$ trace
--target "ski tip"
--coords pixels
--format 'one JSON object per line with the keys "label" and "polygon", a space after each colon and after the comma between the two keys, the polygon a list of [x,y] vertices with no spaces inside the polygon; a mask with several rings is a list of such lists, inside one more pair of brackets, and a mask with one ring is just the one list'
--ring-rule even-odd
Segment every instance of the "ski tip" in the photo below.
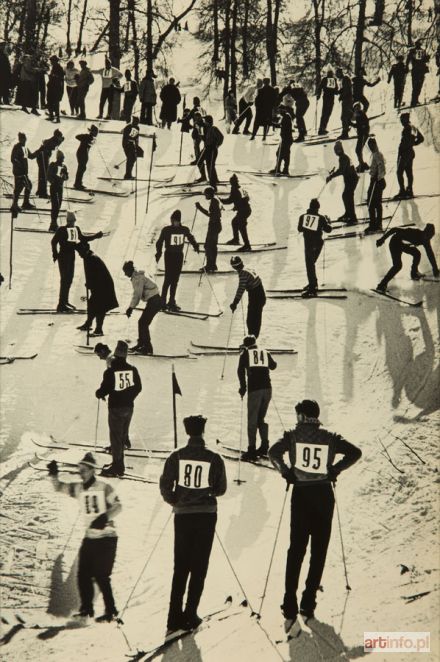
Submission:
{"label": "ski tip", "polygon": [[225,604],[231,604],[233,600],[231,595],[230,595],[228,596],[227,596],[225,600]]}

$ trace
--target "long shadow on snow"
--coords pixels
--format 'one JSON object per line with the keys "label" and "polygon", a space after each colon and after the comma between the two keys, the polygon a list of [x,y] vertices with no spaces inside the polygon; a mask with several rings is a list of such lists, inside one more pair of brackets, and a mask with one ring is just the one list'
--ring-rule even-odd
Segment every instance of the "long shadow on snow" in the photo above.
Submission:
{"label": "long shadow on snow", "polygon": [[343,659],[348,660],[354,660],[363,657],[367,655],[362,646],[355,647],[350,649],[345,646],[343,640],[335,631],[333,627],[314,619],[306,624],[313,632],[312,637],[306,633],[301,631],[298,636],[293,638],[290,642],[289,647],[290,660],[293,662],[313,662],[334,661]]}

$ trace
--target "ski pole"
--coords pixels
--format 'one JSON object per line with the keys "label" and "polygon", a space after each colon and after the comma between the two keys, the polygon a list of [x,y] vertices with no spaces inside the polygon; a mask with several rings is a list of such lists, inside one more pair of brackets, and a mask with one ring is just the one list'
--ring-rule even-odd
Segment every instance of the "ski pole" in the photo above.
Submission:
{"label": "ski pole", "polygon": [[182,151],[183,141],[183,131],[181,131],[180,147],[179,152],[179,167],[181,164]]}
{"label": "ski pole", "polygon": [[242,450],[243,428],[243,412],[244,408],[243,404],[243,397],[241,397],[240,416],[240,425],[239,448],[238,465],[237,478],[233,480],[239,485],[247,481],[241,479],[241,458]]}
{"label": "ski pole", "polygon": [[323,258],[322,275],[322,285],[325,285],[325,242],[324,240],[323,251]]}
{"label": "ski pole", "polygon": [[134,224],[136,228],[137,222],[137,208],[138,188],[138,159],[136,154],[135,169],[135,205]]}
{"label": "ski pole", "polygon": [[346,560],[344,547],[343,540],[341,522],[340,518],[340,514],[337,500],[336,495],[336,489],[334,484],[332,483],[333,490],[337,515],[339,532],[341,544],[341,548],[344,570],[346,585],[346,590],[351,592],[351,586],[350,588],[348,577]]}
{"label": "ski pole", "polygon": [[13,231],[14,233],[13,226],[13,222],[15,217],[14,214],[16,212],[11,212],[10,235],[10,245],[9,268],[9,290],[11,289],[12,285],[13,263]]}
{"label": "ski pole", "polygon": [[96,424],[95,429],[95,441],[94,448],[96,454],[97,446],[98,429],[99,423],[100,403],[100,399],[98,399],[97,406]]}
{"label": "ski pole", "polygon": [[124,159],[119,163],[115,165],[114,164],[114,168],[118,170],[121,165],[126,162],[126,158]]}
{"label": "ski pole", "polygon": [[[86,328],[86,343],[88,347],[90,343],[90,336],[89,315],[89,290],[86,284],[86,309],[87,315]],[[98,403],[99,405],[99,400]]]}
{"label": "ski pole", "polygon": [[234,313],[232,311],[228,334],[227,341],[226,349],[224,354],[224,358],[221,376],[221,381],[222,379],[223,381],[226,362],[226,360],[228,352],[230,339],[232,328],[233,321],[234,317]]}
{"label": "ski pole", "polygon": [[[190,232],[192,234],[196,219],[198,210],[196,206]],[[187,243],[186,249],[184,257],[184,264],[186,261],[189,248],[189,243]]]}
{"label": "ski pole", "polygon": [[145,215],[146,214],[148,213],[150,194],[151,182],[151,178],[153,163],[153,158],[155,146],[155,134],[153,134],[151,145],[152,145],[151,154],[149,173],[148,181],[147,196]]}

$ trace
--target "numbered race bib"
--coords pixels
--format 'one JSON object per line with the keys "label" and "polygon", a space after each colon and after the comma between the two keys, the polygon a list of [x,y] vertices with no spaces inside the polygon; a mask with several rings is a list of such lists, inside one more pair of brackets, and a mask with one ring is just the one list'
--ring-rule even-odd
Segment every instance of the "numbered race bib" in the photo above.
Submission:
{"label": "numbered race bib", "polygon": [[305,473],[322,474],[327,474],[328,450],[328,446],[324,445],[301,443],[296,443],[296,453],[295,468]]}
{"label": "numbered race bib", "polygon": [[319,227],[319,217],[318,215],[310,214],[305,214],[303,220],[303,227],[308,230],[314,231],[318,231]]}
{"label": "numbered race bib", "polygon": [[411,127],[411,135],[415,138],[417,138],[418,134],[418,129],[416,127],[412,126]]}
{"label": "numbered race bib", "polygon": [[28,148],[24,146],[22,147],[23,151],[23,155],[26,160],[28,157]]}
{"label": "numbered race bib", "polygon": [[205,489],[209,487],[209,472],[211,464],[208,462],[192,460],[185,460],[179,459],[179,476],[178,485],[190,489]]}
{"label": "numbered race bib", "polygon": [[424,53],[424,51],[420,49],[417,49],[415,52],[415,59],[420,61],[423,57]]}
{"label": "numbered race bib", "polygon": [[132,139],[136,139],[139,134],[139,130],[133,127],[130,131],[129,136]]}
{"label": "numbered race bib", "polygon": [[124,91],[126,92],[130,92],[131,90],[131,84],[130,82],[126,82],[124,86]]}
{"label": "numbered race bib", "polygon": [[256,367],[261,367],[268,368],[268,352],[263,349],[254,348],[256,349],[248,349],[249,363],[249,367],[253,368]]}
{"label": "numbered race bib", "polygon": [[173,246],[181,246],[184,244],[184,240],[185,238],[183,234],[179,233],[177,234],[171,234],[170,237],[170,245]]}
{"label": "numbered race bib", "polygon": [[105,493],[101,490],[88,490],[81,493],[80,498],[83,511],[84,515],[92,520],[96,518],[99,515],[106,511]]}
{"label": "numbered race bib", "polygon": [[78,243],[79,241],[78,231],[76,227],[66,227],[67,233],[67,241],[73,243]]}
{"label": "numbered race bib", "polygon": [[328,78],[326,83],[326,87],[330,89],[335,89],[336,87],[336,80],[333,78]]}
{"label": "numbered race bib", "polygon": [[115,391],[122,391],[134,386],[134,379],[132,369],[127,371],[115,371]]}

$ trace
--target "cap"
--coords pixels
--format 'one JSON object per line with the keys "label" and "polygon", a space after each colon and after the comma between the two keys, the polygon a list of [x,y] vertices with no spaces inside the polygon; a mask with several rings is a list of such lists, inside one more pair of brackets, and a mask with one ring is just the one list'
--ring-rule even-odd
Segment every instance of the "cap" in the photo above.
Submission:
{"label": "cap", "polygon": [[233,256],[230,261],[231,266],[236,269],[237,268],[243,265],[243,263],[240,257],[238,256]]}
{"label": "cap", "polygon": [[201,415],[195,415],[184,418],[183,422],[185,427],[186,433],[191,436],[199,436],[203,434],[205,428],[206,420],[208,420]]}
{"label": "cap", "polygon": [[256,344],[256,337],[253,335],[249,335],[243,338],[243,345],[246,347],[250,347]]}
{"label": "cap", "polygon": [[401,118],[408,119],[408,121],[410,117],[410,113],[404,112],[406,113],[401,113],[400,118],[403,119]]}
{"label": "cap", "polygon": [[134,270],[134,265],[133,261],[126,261],[125,263],[124,261],[123,268],[122,266],[124,272]]}
{"label": "cap", "polygon": [[308,418],[318,418],[320,413],[320,407],[316,401],[306,399],[296,404],[295,409],[298,414],[302,414]]}
{"label": "cap", "polygon": [[67,211],[66,216],[66,221],[69,222],[76,222],[76,217],[75,213],[71,211]]}
{"label": "cap", "polygon": [[115,357],[126,358],[128,353],[128,345],[125,341],[121,340],[118,340],[116,347],[114,351],[114,355]]}
{"label": "cap", "polygon": [[171,215],[171,221],[176,221],[181,222],[181,217],[182,215],[180,210],[174,210]]}
{"label": "cap", "polygon": [[91,452],[87,452],[84,456],[78,463],[78,464],[82,464],[93,468],[97,468],[98,466],[97,462]]}
{"label": "cap", "polygon": [[309,208],[312,210],[318,211],[320,208],[320,204],[318,199],[314,198],[310,200]]}

